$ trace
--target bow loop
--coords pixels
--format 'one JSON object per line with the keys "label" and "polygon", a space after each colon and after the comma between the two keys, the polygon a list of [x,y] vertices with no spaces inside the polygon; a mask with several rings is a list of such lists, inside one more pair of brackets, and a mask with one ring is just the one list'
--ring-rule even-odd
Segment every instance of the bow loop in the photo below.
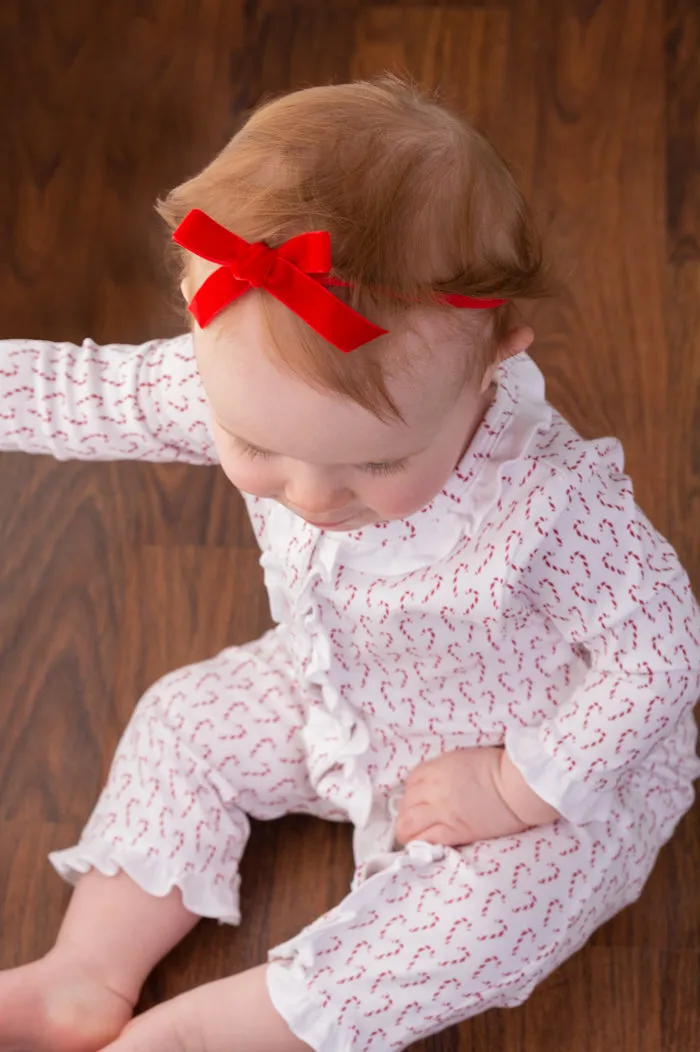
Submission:
{"label": "bow loop", "polygon": [[324,279],[328,276],[332,267],[330,234],[326,231],[312,231],[292,238],[284,243],[276,250],[280,258],[289,262],[306,273]]}

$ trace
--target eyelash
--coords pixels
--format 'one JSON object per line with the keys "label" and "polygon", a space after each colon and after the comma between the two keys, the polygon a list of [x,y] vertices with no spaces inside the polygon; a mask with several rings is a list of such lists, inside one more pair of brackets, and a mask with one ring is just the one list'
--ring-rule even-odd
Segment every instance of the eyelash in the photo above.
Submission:
{"label": "eyelash", "polygon": [[389,476],[397,474],[405,470],[407,461],[395,461],[397,462],[377,463],[369,463],[362,465],[362,470],[372,475],[381,476]]}
{"label": "eyelash", "polygon": [[[405,470],[407,463],[404,459],[404,461],[368,463],[361,466],[361,470],[369,474],[377,476],[389,476],[400,473]],[[251,460],[260,459],[270,459],[272,454],[253,446],[247,445],[239,444],[240,451]]]}
{"label": "eyelash", "polygon": [[263,450],[261,450],[253,446],[238,444],[239,450],[251,460],[260,459],[270,459],[271,454]]}

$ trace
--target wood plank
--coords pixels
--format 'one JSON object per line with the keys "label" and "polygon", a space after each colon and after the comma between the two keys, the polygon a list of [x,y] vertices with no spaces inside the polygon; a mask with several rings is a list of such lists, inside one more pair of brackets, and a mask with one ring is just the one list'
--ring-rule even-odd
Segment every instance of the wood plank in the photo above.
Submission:
{"label": "wood plank", "polygon": [[669,266],[667,284],[667,326],[670,356],[666,365],[669,381],[667,493],[670,522],[669,535],[691,575],[697,594],[700,594],[700,533],[697,526],[700,515],[700,262]]}
{"label": "wood plank", "polygon": [[70,896],[70,889],[54,872],[45,859],[47,854],[73,841],[80,830],[78,823],[53,823],[36,820],[0,820],[0,910],[0,970],[24,964],[47,952],[51,948]]}
{"label": "wood plank", "polygon": [[700,74],[697,56],[700,41],[700,10],[694,0],[668,0],[666,48],[668,127],[667,174],[668,220],[667,325],[669,352],[667,367],[669,390],[669,416],[668,498],[672,525],[672,536],[700,594],[700,534],[697,528],[700,511]]}
{"label": "wood plank", "polygon": [[140,695],[161,676],[175,669],[213,656],[226,646],[241,644],[258,637],[272,625],[257,551],[232,551],[216,548],[143,547],[135,551],[125,574],[124,608],[121,620],[115,672],[121,719],[125,723]]}
{"label": "wood plank", "polygon": [[[243,0],[203,0],[195,6],[186,1],[109,4],[97,19],[91,3],[56,4],[49,13],[38,0],[10,0],[2,8],[4,130],[16,145],[7,159],[7,230],[11,243],[4,324],[11,329],[19,323],[22,334],[31,320],[34,337],[79,339],[88,333],[100,341],[119,337],[126,343],[181,330],[182,324],[162,295],[171,283],[162,264],[162,230],[151,206],[157,195],[210,159],[233,126],[239,73],[236,44],[244,51]],[[12,39],[32,42],[25,47],[8,46]],[[201,119],[204,99],[208,118]]]}
{"label": "wood plank", "polygon": [[[406,9],[413,7],[430,8],[449,8],[462,10],[497,9],[507,9],[512,6],[514,0],[334,0],[333,5],[334,12],[345,9],[359,10],[364,7],[378,6],[382,7],[394,6]],[[280,14],[292,7],[299,10],[304,9],[316,13],[329,7],[327,0],[256,0],[256,12],[267,13]]]}
{"label": "wood plank", "polygon": [[115,520],[123,534],[134,545],[185,546],[189,545],[225,547],[233,550],[245,548],[258,552],[258,548],[242,498],[218,467],[193,467],[185,465],[161,465],[122,463],[96,467],[94,471],[106,474],[110,481]]}
{"label": "wood plank", "polygon": [[275,3],[265,0],[252,6],[247,27],[247,37],[251,43],[246,79],[248,108],[257,105],[261,100],[283,92],[316,84],[346,81],[349,77],[349,65],[353,47],[358,7],[356,0],[343,0],[338,4]]}
{"label": "wood plank", "polygon": [[623,0],[613,3],[588,3],[566,0],[555,7],[532,0],[519,0],[513,11],[512,40],[522,46],[523,69],[519,72],[520,50],[514,51],[511,62],[510,129],[519,167],[527,171],[525,181],[546,234],[547,245],[566,285],[565,295],[536,311],[538,334],[537,355],[546,372],[551,397],[578,429],[588,436],[614,434],[622,440],[641,504],[662,530],[668,525],[665,483],[667,448],[667,392],[663,365],[667,355],[664,319],[664,278],[665,212],[663,170],[664,134],[663,0]]}
{"label": "wood plank", "polygon": [[[666,73],[667,121],[668,125],[667,170],[668,263],[666,277],[666,321],[668,356],[665,367],[668,378],[668,443],[667,488],[670,535],[700,595],[700,536],[696,525],[700,511],[700,267],[698,209],[700,202],[700,75],[697,68],[697,46],[700,39],[700,12],[693,0],[667,0]],[[700,860],[700,807],[697,803],[651,879],[666,889],[666,912],[674,910],[670,935],[678,946],[700,948],[700,903],[695,876]],[[683,995],[695,982],[695,1004],[699,1004],[697,960],[694,968],[678,973],[679,990],[669,983],[667,1005],[668,1026],[682,1030],[689,1014]],[[683,1048],[680,1037],[671,1047]]]}
{"label": "wood plank", "polygon": [[[237,59],[246,53],[243,3],[208,0],[194,7],[184,1],[109,6],[97,20],[91,4],[56,5],[48,16],[44,4],[11,0],[1,8],[0,112],[5,137],[14,144],[2,171],[5,247],[0,269],[5,304],[0,335],[61,339],[134,342],[184,331],[184,311],[163,258],[167,237],[152,207],[157,196],[208,161],[234,128],[236,103],[245,69]],[[253,546],[243,507],[220,472],[185,468],[121,465],[92,467],[94,486],[108,470],[118,507],[107,513],[111,522],[120,518],[129,534],[145,543],[210,543]],[[31,41],[27,47],[8,46],[14,38]],[[0,479],[18,470],[2,464]],[[206,100],[207,120],[200,119],[202,99]],[[159,44],[168,39],[167,56]]]}
{"label": "wood plank", "polygon": [[502,117],[507,75],[509,18],[507,11],[500,9],[443,7],[390,5],[383,4],[366,8],[358,19],[355,57],[351,69],[353,78],[373,77],[387,71],[410,75],[424,88],[431,91],[437,90],[447,103],[458,109],[489,135]]}
{"label": "wood plank", "polygon": [[18,455],[3,457],[0,480],[5,476],[4,465],[20,470],[24,485],[16,506],[1,505],[3,560],[0,570],[0,673],[3,683],[1,706],[3,733],[0,737],[0,818],[31,822],[70,820],[83,814],[85,794],[94,795],[99,787],[98,761],[102,732],[115,722],[113,675],[118,624],[122,609],[125,551],[118,535],[109,530],[109,494],[106,476],[99,479],[89,467],[80,464],[66,465],[61,473],[47,458],[37,458],[25,474]]}
{"label": "wood plank", "polygon": [[667,198],[670,258],[675,264],[690,260],[700,261],[700,108],[697,103],[700,96],[700,75],[698,58],[700,54],[700,7],[692,0],[667,0],[666,38],[668,119],[667,152]]}

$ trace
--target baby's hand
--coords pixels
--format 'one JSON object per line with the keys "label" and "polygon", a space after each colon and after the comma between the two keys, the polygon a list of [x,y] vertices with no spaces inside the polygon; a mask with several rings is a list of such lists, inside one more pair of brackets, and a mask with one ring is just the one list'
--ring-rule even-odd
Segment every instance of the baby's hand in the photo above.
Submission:
{"label": "baby's hand", "polygon": [[529,788],[502,748],[492,747],[459,749],[423,763],[413,771],[407,780],[396,827],[396,838],[401,845],[416,840],[455,846],[520,833],[532,826],[554,821],[560,815]]}

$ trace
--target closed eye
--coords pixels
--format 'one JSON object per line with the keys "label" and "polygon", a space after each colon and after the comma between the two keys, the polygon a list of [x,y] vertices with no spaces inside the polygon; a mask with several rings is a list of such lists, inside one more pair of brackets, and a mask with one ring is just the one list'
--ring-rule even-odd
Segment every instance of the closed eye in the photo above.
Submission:
{"label": "closed eye", "polygon": [[[404,458],[400,460],[380,462],[368,462],[358,466],[363,472],[377,476],[390,476],[401,472],[407,468],[408,458]],[[269,459],[277,455],[269,451],[258,447],[237,436],[231,435],[235,445],[240,452],[251,460],[260,459]]]}
{"label": "closed eye", "polygon": [[388,462],[371,462],[361,465],[361,470],[373,475],[386,476],[397,474],[405,470],[407,465],[407,459]]}
{"label": "closed eye", "polygon": [[237,449],[246,456],[251,459],[270,459],[274,454],[269,451],[260,448],[245,441],[235,436],[232,436]]}

